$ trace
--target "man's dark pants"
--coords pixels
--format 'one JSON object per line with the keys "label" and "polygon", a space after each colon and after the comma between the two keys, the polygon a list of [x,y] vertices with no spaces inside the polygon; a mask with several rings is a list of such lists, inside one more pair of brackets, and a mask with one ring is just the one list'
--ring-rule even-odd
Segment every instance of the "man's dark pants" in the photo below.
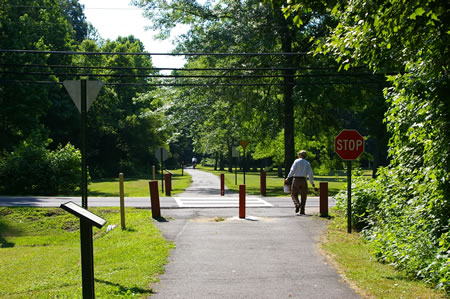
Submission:
{"label": "man's dark pants", "polygon": [[[305,208],[307,196],[308,185],[305,177],[294,177],[292,182],[291,191],[291,197],[294,203],[295,207],[300,207],[300,213],[303,214],[305,213]],[[301,201],[300,203],[298,197],[299,193],[301,197]]]}

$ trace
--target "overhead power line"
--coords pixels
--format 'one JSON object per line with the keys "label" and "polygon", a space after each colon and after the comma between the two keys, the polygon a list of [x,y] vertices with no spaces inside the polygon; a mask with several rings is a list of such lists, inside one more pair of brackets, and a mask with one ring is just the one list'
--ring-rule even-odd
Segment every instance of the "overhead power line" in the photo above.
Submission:
{"label": "overhead power line", "polygon": [[[160,87],[160,86],[167,87],[171,87],[169,86],[178,87],[188,86],[195,87],[220,87],[243,86],[274,86],[301,85],[305,86],[314,85],[368,85],[379,84],[379,82],[369,81],[359,82],[355,83],[354,81],[340,82],[323,82],[293,83],[213,83],[148,83],[144,82],[134,83],[123,83],[125,82],[115,83],[105,82],[104,85],[117,86],[137,86]],[[0,78],[0,83],[11,84],[33,84],[62,85],[62,82],[48,81],[15,80],[1,80]]]}
{"label": "overhead power line", "polygon": [[91,77],[112,77],[135,78],[217,78],[234,79],[257,78],[282,78],[286,77],[297,78],[306,78],[329,77],[352,77],[373,76],[373,74],[363,73],[346,73],[340,74],[336,73],[328,74],[315,74],[271,75],[258,75],[250,74],[228,75],[176,75],[144,74],[146,75],[138,74],[104,74],[82,73],[65,73],[43,72],[28,72],[6,71],[0,71],[0,74],[23,75],[53,76],[68,76]]}
{"label": "overhead power line", "polygon": [[269,53],[159,53],[137,52],[88,52],[66,51],[54,51],[32,50],[1,49],[0,48],[0,53],[8,53],[31,54],[50,54],[73,55],[115,55],[124,56],[128,55],[145,56],[298,56],[313,55],[308,53],[302,52],[291,52]]}
{"label": "overhead power line", "polygon": [[[322,66],[300,67],[247,67],[225,68],[181,68],[159,67],[138,67],[106,66],[87,66],[65,65],[56,65],[34,64],[15,64],[8,63],[4,64],[0,64],[0,66],[5,67],[13,67],[36,68],[55,68],[78,69],[92,69],[115,70],[138,70],[161,71],[167,70],[170,71],[237,71],[281,71],[290,70],[294,71],[311,70],[338,70],[338,66]],[[363,67],[353,67],[352,69],[368,69]]]}

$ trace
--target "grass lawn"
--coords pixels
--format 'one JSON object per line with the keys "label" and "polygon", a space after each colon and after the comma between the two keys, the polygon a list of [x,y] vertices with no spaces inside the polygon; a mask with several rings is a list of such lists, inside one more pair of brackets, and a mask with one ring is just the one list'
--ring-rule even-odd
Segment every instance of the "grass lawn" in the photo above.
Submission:
{"label": "grass lawn", "polygon": [[333,211],[333,216],[327,229],[320,245],[321,249],[328,257],[339,271],[349,280],[350,284],[356,287],[360,294],[367,298],[448,298],[442,293],[436,292],[423,283],[412,279],[396,270],[392,266],[375,261],[377,260],[370,254],[371,250],[370,244],[361,239],[358,233],[353,232],[352,234],[347,233],[347,219],[342,215],[337,212]]}
{"label": "grass lawn", "polygon": [[[78,218],[58,208],[11,208],[1,207],[0,212],[0,278],[0,298],[82,298],[79,224]],[[150,210],[126,208],[126,230],[120,230],[120,210],[116,208],[94,208],[89,209],[109,222],[101,229],[93,228],[95,291],[97,298],[107,298],[118,297],[122,298],[133,297],[144,298],[152,293],[151,284],[158,281],[158,275],[163,273],[170,249],[174,246],[162,237],[159,231],[152,223]],[[107,233],[107,226],[114,223],[119,226]]]}
{"label": "grass lawn", "polygon": [[[89,186],[89,196],[100,197],[119,197],[119,178],[110,178],[108,179],[104,179],[93,181]],[[127,178],[125,175],[124,182],[124,192],[126,197],[147,197],[150,195],[149,190],[149,182],[152,178]],[[171,196],[182,192],[191,184],[191,178],[185,171],[183,175],[180,168],[176,170],[170,170],[172,173],[172,189]],[[159,182],[159,188],[161,191],[161,179],[158,174],[156,178]]]}
{"label": "grass lawn", "polygon": [[[314,181],[318,189],[319,187],[319,182],[328,182],[328,189],[330,196],[337,194],[341,190],[346,188],[346,178],[345,174],[338,176],[314,176]],[[288,196],[283,190],[284,179],[278,177],[277,172],[270,172],[266,174],[266,196],[270,197],[283,196]],[[237,185],[236,182],[236,177],[234,172],[230,173],[227,171],[215,171],[213,167],[201,166],[197,166],[198,169],[210,172],[219,176],[223,172],[225,176],[225,185],[231,190],[235,192],[239,192],[239,185],[243,183],[243,173],[238,171],[237,178]],[[260,172],[246,172],[245,178],[246,190],[247,194],[253,194],[260,195]],[[314,195],[312,186],[310,186],[310,195]],[[318,193],[314,194],[318,196]]]}

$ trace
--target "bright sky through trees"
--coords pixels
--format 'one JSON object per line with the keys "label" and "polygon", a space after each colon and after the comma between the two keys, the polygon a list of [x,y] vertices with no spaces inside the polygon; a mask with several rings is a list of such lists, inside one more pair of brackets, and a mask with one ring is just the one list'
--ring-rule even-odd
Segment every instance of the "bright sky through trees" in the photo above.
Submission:
{"label": "bright sky through trees", "polygon": [[[145,27],[151,25],[151,21],[142,17],[142,9],[129,5],[130,0],[79,0],[80,4],[85,6],[84,12],[88,21],[95,27],[102,38],[107,39],[114,40],[119,36],[124,36],[133,35],[141,40],[144,44],[145,48],[148,52],[159,53],[170,53],[174,47],[171,40],[153,40],[156,33],[150,30],[145,31]],[[184,63],[183,57],[157,56],[153,56],[152,60],[155,67],[182,67]],[[179,26],[174,32],[173,36],[183,33],[186,27]]]}

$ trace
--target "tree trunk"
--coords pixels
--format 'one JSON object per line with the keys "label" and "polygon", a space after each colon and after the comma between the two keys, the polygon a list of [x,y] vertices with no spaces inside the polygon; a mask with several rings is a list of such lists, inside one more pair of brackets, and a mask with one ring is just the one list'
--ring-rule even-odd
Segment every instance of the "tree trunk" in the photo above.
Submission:
{"label": "tree trunk", "polygon": [[[294,103],[293,101],[294,81],[295,70],[283,70],[283,83],[285,84],[283,89],[284,107],[284,142],[285,150],[284,155],[285,177],[286,177],[291,166],[295,158],[294,126]],[[292,53],[292,39],[286,20],[282,14],[280,9],[278,13],[280,14],[280,22],[282,25],[280,31],[280,36],[283,53]],[[295,65],[295,60],[293,55],[284,56],[283,63],[283,67],[291,67]]]}
{"label": "tree trunk", "polygon": [[224,162],[223,153],[220,153],[219,163],[220,169],[220,171],[224,171]]}
{"label": "tree trunk", "polygon": [[219,157],[217,151],[215,155],[215,159],[214,170],[216,171],[217,170],[218,162]]}
{"label": "tree trunk", "polygon": [[233,171],[233,161],[232,152],[233,148],[232,143],[229,143],[228,146],[228,170],[231,174]]}

